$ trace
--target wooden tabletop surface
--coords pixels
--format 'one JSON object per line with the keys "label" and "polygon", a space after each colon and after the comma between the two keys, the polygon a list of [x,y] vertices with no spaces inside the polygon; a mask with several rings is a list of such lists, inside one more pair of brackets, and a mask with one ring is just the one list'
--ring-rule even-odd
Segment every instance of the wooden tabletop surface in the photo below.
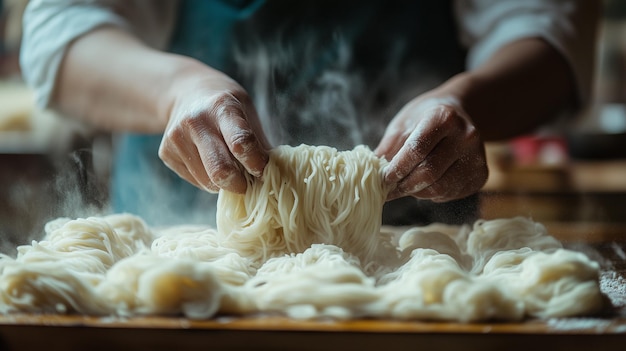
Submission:
{"label": "wooden tabletop surface", "polygon": [[182,318],[152,317],[124,318],[45,315],[9,315],[0,317],[0,350],[101,350],[290,350],[379,350],[414,349],[437,350],[527,350],[531,349],[562,350],[624,350],[626,345],[626,319],[622,316],[551,319],[542,321],[534,320],[517,323],[454,323],[370,320],[344,321],[296,321],[281,317],[258,317],[238,318],[222,317],[206,321],[194,321]]}

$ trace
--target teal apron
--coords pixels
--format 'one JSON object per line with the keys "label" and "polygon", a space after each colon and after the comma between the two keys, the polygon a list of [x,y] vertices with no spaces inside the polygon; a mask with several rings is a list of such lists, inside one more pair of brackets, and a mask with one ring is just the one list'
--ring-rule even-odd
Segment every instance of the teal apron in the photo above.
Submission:
{"label": "teal apron", "polygon": [[[272,144],[297,144],[330,145],[348,150],[357,144],[367,144],[374,148],[380,139],[388,122],[407,101],[423,92],[433,88],[463,69],[465,53],[458,42],[451,1],[322,1],[188,0],[182,2],[170,51],[195,58],[231,76],[246,88],[253,98]],[[214,223],[216,196],[196,189],[163,165],[157,154],[162,135],[125,134],[117,138],[112,190],[113,210],[138,214],[152,225]],[[388,224],[422,224],[435,221],[458,223],[473,221],[476,211],[476,198],[440,205],[408,198],[388,204],[384,218]]]}

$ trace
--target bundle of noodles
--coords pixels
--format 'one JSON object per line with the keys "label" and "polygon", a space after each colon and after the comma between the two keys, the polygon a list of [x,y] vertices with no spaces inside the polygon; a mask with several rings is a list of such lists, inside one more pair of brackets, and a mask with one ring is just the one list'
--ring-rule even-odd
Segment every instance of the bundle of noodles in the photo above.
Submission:
{"label": "bundle of noodles", "polygon": [[281,146],[271,151],[269,161],[260,180],[250,181],[246,193],[242,195],[222,191],[219,196],[217,226],[222,245],[235,248],[247,257],[252,257],[259,262],[288,253],[301,253],[315,243],[337,245],[365,261],[372,259],[380,248],[386,246],[380,234],[382,207],[388,192],[383,183],[382,172],[386,161],[377,157],[366,146],[359,146],[351,151],[338,151],[332,147],[301,145],[297,147]]}

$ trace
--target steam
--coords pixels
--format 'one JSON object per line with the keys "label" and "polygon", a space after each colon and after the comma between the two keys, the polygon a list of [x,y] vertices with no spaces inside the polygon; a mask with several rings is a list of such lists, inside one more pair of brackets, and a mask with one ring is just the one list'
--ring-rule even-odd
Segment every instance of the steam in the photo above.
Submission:
{"label": "steam", "polygon": [[24,173],[18,178],[11,182],[6,194],[8,199],[4,211],[12,216],[3,220],[3,224],[0,228],[0,252],[11,255],[15,254],[16,246],[29,243],[33,240],[39,240],[44,234],[43,229],[46,222],[59,217],[65,217],[76,218],[102,214],[108,212],[106,186],[105,181],[102,176],[94,173],[93,160],[93,149],[78,149],[67,154],[54,154],[48,158],[31,156],[23,156],[25,161],[20,164]]}
{"label": "steam", "polygon": [[[278,42],[266,44],[258,44],[249,52],[235,50],[235,58],[241,73],[244,85],[248,86],[266,134],[272,145],[291,144],[329,144],[344,150],[363,143],[359,114],[354,102],[361,80],[357,75],[347,72],[352,59],[351,51],[346,43],[342,41],[338,45],[337,55],[328,69],[323,70],[307,83],[305,75],[310,74],[314,62],[298,62],[292,49],[288,47],[284,47]],[[283,84],[285,75],[294,78],[294,83],[281,87],[280,80]],[[299,73],[302,77],[293,77]]]}
{"label": "steam", "polygon": [[296,49],[294,44],[285,43],[281,36],[263,43],[257,42],[236,48],[234,54],[238,69],[237,78],[252,96],[267,137],[274,146],[285,144],[296,146],[302,143],[313,145],[328,145],[343,150],[350,149],[357,145],[364,144],[374,148],[379,141],[387,124],[406,102],[434,86],[440,81],[432,72],[416,63],[410,67],[401,67],[400,62],[406,53],[407,41],[399,40],[391,42],[384,67],[377,67],[375,72],[366,71],[362,68],[351,44],[341,34],[335,34],[330,45],[319,45],[321,39],[310,33],[300,40],[306,43],[303,49]]}

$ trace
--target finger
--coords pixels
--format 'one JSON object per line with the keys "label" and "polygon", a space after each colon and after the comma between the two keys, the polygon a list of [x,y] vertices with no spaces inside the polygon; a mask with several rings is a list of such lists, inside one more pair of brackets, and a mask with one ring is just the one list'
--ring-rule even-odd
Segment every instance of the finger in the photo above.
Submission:
{"label": "finger", "polygon": [[401,134],[393,132],[395,133],[385,133],[379,144],[374,151],[374,152],[378,157],[382,157],[387,160],[392,160],[394,155],[399,151],[402,146],[402,142],[404,139]]}
{"label": "finger", "polygon": [[457,160],[458,156],[455,146],[455,141],[448,137],[440,141],[424,160],[416,165],[409,173],[406,177],[400,180],[390,196],[400,197],[414,194],[431,185],[438,181],[452,164]]}
{"label": "finger", "polygon": [[230,152],[227,146],[221,138],[215,135],[211,135],[207,132],[200,135],[196,141],[197,149],[202,151],[198,153],[200,157],[204,170],[212,182],[219,188],[238,193],[245,193],[247,186],[247,182],[242,170],[237,161]]}
{"label": "finger", "polygon": [[191,172],[187,166],[181,162],[182,163],[178,163],[176,173],[182,178],[201,189],[202,189],[210,193],[215,193],[219,192],[219,188],[216,184],[212,182],[208,176],[203,177],[203,180],[199,180],[197,176]]}
{"label": "finger", "polygon": [[159,148],[159,156],[167,166],[182,178],[199,188],[211,192],[217,192],[219,189],[215,183],[211,180],[206,171],[202,160],[199,155],[198,150],[194,145],[190,145],[183,142],[184,138],[178,138],[175,137],[163,139]]}
{"label": "finger", "polygon": [[389,185],[399,181],[407,176],[417,164],[421,163],[440,141],[447,137],[452,139],[456,136],[464,138],[461,134],[466,126],[466,120],[460,116],[453,107],[445,105],[441,105],[430,108],[425,111],[426,117],[419,122],[396,155],[395,155],[386,171],[385,180]]}
{"label": "finger", "polygon": [[488,175],[488,170],[486,165],[473,168],[473,172],[467,172],[468,168],[467,161],[464,157],[456,161],[443,175],[439,180],[418,192],[411,195],[414,197],[424,199],[429,199],[434,202],[442,202],[454,200],[466,197],[478,191],[486,182]]}
{"label": "finger", "polygon": [[[199,188],[213,193],[219,191],[219,188],[206,176],[202,180],[197,176],[193,174],[189,170],[189,166],[180,160],[179,156],[174,156],[169,148],[167,152],[162,146],[159,150],[159,156],[165,165],[180,177],[190,183]],[[179,151],[175,151],[176,155],[179,155]]]}
{"label": "finger", "polygon": [[432,110],[434,110],[437,105],[429,103],[418,103],[416,99],[403,107],[393,119],[386,129],[383,137],[375,152],[378,156],[383,156],[388,160],[392,160],[402,147],[410,135],[416,128],[417,124],[424,122],[426,118],[433,114]]}
{"label": "finger", "polygon": [[249,173],[257,177],[261,176],[264,168],[268,160],[268,154],[263,142],[257,136],[247,121],[247,117],[257,118],[255,112],[249,112],[255,114],[254,116],[246,116],[240,102],[233,97],[232,99],[225,98],[220,102],[221,106],[218,112],[218,118],[219,128],[225,142],[230,152],[244,167]]}
{"label": "finger", "polygon": [[437,128],[437,124],[424,120],[413,130],[400,149],[394,156],[391,161],[385,172],[385,182],[388,184],[394,184],[407,177],[410,172],[412,172],[415,166],[425,160],[428,155],[446,134],[445,128]]}
{"label": "finger", "polygon": [[401,148],[410,133],[411,128],[404,123],[403,123],[408,117],[406,112],[408,108],[405,106],[394,118],[385,130],[380,142],[374,152],[378,157],[383,157],[387,160],[392,160],[393,158]]}

